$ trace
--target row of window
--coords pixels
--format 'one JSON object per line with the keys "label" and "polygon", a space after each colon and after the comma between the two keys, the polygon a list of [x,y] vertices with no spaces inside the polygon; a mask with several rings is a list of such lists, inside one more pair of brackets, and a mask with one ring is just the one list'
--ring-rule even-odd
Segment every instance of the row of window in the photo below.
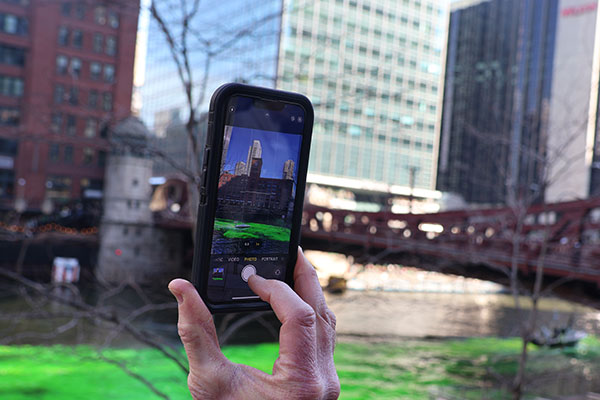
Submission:
{"label": "row of window", "polygon": [[25,60],[25,49],[12,46],[4,44],[0,44],[0,64],[19,66],[24,66]]}
{"label": "row of window", "polygon": [[0,95],[4,96],[13,97],[22,97],[24,92],[24,84],[23,79],[15,77],[10,76],[0,75]]}
{"label": "row of window", "polygon": [[[115,29],[119,27],[119,17],[116,11],[112,10],[108,10],[105,6],[96,6],[93,11],[93,17],[96,24],[103,25],[107,25],[112,28]],[[86,5],[80,1],[75,2],[63,2],[61,5],[61,13],[63,16],[70,17],[72,16],[80,20],[85,19],[86,11]]]}
{"label": "row of window", "polygon": [[13,198],[14,188],[14,184],[15,178],[13,170],[8,170],[0,169],[0,199],[9,198]]}
{"label": "row of window", "polygon": [[[67,87],[67,89],[64,85],[56,84],[54,89],[54,103],[58,104],[79,105],[80,97],[79,88],[75,86]],[[103,92],[100,98],[100,93],[96,90],[90,90],[88,94],[87,105],[90,109],[96,109],[100,108],[104,111],[111,111],[113,106],[113,97],[111,92]]]}
{"label": "row of window", "polygon": [[[309,40],[314,36],[321,45],[325,45],[332,49],[337,49],[341,43],[340,37],[336,35],[329,36],[326,32],[318,33],[305,28],[302,32],[302,38]],[[441,52],[441,48],[433,47],[429,43],[412,39],[409,41],[405,35],[401,35],[397,39],[398,44],[404,49],[408,44],[413,50],[417,50],[421,45],[424,52],[430,52],[435,55],[439,55]],[[352,38],[346,37],[344,44],[347,50],[351,50],[357,45],[361,54],[366,55],[368,46],[365,42],[360,43],[356,43]],[[381,38],[383,34],[380,30],[375,30],[375,42],[377,45],[373,51],[376,52],[375,56],[379,56],[379,53],[382,46],[380,37]],[[396,38],[393,32],[388,32],[386,36],[388,42],[393,44]],[[291,26],[290,31],[290,37],[297,37],[297,28]]]}
{"label": "row of window", "polygon": [[[417,89],[417,88],[423,92],[429,90],[436,95],[439,87],[435,84],[428,84],[424,81],[419,81],[417,86],[417,82],[413,77],[406,79],[406,88],[410,89],[411,91]],[[313,87],[317,89],[324,86],[327,82],[327,88],[334,91],[339,83],[335,81],[325,81],[323,77],[315,76],[312,80]],[[355,90],[355,94],[360,97],[364,95],[369,98],[373,98],[377,96],[377,88],[373,86],[366,87],[364,88],[358,85]],[[285,69],[283,80],[287,82],[291,82],[294,80],[292,71]],[[384,71],[382,75],[383,80],[386,85],[391,81],[391,75],[389,71]],[[348,81],[342,83],[342,90],[348,94],[351,90],[351,85]],[[379,67],[373,67],[369,73],[374,77],[378,77],[380,72]],[[396,84],[404,85],[405,81],[405,77],[401,76],[396,76]],[[367,69],[363,66],[357,66],[357,72],[365,74]],[[393,96],[396,101],[400,101],[402,95],[398,93]],[[389,92],[381,92],[380,90],[382,96],[390,98]]]}
{"label": "row of window", "polygon": [[[98,54],[103,53],[110,56],[115,56],[117,52],[117,40],[116,36],[109,35],[105,36],[100,33],[94,33],[91,37],[92,42],[91,49]],[[84,46],[84,39],[86,35],[80,29],[70,29],[64,26],[60,26],[58,33],[58,44],[65,47],[70,45],[78,49],[82,49]]]}
{"label": "row of window", "polygon": [[16,35],[27,35],[28,31],[28,22],[25,18],[6,13],[0,13],[0,32]]}
{"label": "row of window", "polygon": [[[68,56],[58,55],[56,59],[56,67],[58,75],[66,75],[68,74],[75,78],[80,78],[82,75],[82,68],[83,64],[81,59],[77,57],[73,57],[69,60]],[[89,63],[89,78],[94,81],[98,81],[102,80],[107,83],[113,83],[115,78],[115,67],[111,64],[104,64],[104,66],[99,62],[93,61]]]}
{"label": "row of window", "polygon": [[4,106],[0,106],[0,126],[18,126],[20,122],[20,109],[17,107]]}
{"label": "row of window", "polygon": [[[72,178],[58,175],[49,175],[46,180],[46,197],[53,200],[68,200],[71,198],[72,186]],[[84,191],[88,189],[95,190],[102,190],[103,186],[103,181],[100,179],[96,179],[82,178],[80,181],[80,187],[82,191],[82,195],[85,196]]]}
{"label": "row of window", "polygon": [[[49,147],[49,153],[48,158],[51,163],[57,163],[62,162],[66,164],[73,164],[74,160],[74,149],[73,145],[64,145],[62,146],[56,143],[52,143]],[[89,147],[84,147],[82,150],[82,158],[81,165],[88,166],[96,165],[99,167],[104,167],[106,162],[107,152],[102,150],[97,151]]]}
{"label": "row of window", "polygon": [[[52,132],[60,134],[61,132],[71,136],[77,135],[78,118],[72,114],[65,114],[58,112],[52,114],[50,128]],[[83,136],[90,138],[97,137],[100,124],[99,125],[98,119],[91,117],[85,118],[85,124],[83,132]],[[100,137],[106,137],[106,131],[102,130],[100,133]]]}
{"label": "row of window", "polygon": [[[381,16],[386,15],[393,20],[395,13],[386,13],[382,8],[378,7],[371,7],[371,5],[367,3],[362,3],[362,10],[366,12],[374,11],[376,15]],[[413,8],[417,9],[417,10],[421,8],[422,4],[421,0],[413,0],[412,2],[408,0],[403,0],[403,6],[411,6],[411,2]],[[426,11],[428,14],[432,14],[434,10],[434,7],[432,3],[426,3]],[[350,8],[358,8],[358,4],[357,0],[349,0],[348,4]],[[343,4],[346,0],[336,0],[336,3]]]}

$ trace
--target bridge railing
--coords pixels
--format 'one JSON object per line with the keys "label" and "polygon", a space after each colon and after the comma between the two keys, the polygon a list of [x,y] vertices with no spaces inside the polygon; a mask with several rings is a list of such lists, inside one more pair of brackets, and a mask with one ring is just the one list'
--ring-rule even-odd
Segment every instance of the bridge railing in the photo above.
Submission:
{"label": "bridge railing", "polygon": [[389,212],[359,212],[329,209],[307,205],[303,214],[303,236],[321,240],[363,246],[367,248],[383,248],[393,251],[410,251],[421,254],[429,254],[441,257],[451,257],[461,261],[493,263],[508,266],[515,260],[522,269],[531,269],[542,259],[545,267],[556,275],[575,274],[589,276],[600,276],[600,198],[591,200],[552,204],[533,207],[521,213],[509,208],[447,212],[432,214],[396,214]]}

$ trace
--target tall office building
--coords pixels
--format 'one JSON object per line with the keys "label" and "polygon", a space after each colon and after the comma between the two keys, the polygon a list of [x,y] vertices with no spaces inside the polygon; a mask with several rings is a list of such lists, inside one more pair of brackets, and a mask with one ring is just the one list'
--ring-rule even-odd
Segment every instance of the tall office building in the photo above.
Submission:
{"label": "tall office building", "polygon": [[[199,9],[190,25],[194,27],[189,38],[189,55],[195,89],[194,90],[195,99],[199,98],[207,60],[207,52],[196,39],[200,36],[213,44],[211,51],[219,50],[218,54],[210,57],[208,75],[201,108],[208,109],[208,103],[214,90],[222,84],[233,81],[250,83],[262,86],[274,87],[276,75],[279,35],[282,11],[282,0],[263,0],[259,1],[233,0],[225,2],[221,0],[202,0],[199,4]],[[149,19],[148,23],[147,42],[150,47],[146,54],[144,74],[141,91],[141,119],[159,136],[167,134],[163,127],[169,125],[171,119],[188,120],[188,107],[184,90],[163,33],[154,19],[148,15],[144,16]],[[178,32],[181,27],[177,19],[171,20],[173,3],[169,1],[156,2],[158,9],[169,21],[173,32]]]}
{"label": "tall office building", "polygon": [[292,180],[294,179],[294,172],[295,164],[293,160],[288,160],[284,163],[283,170],[283,179]]}
{"label": "tall office building", "polygon": [[433,189],[435,182],[436,136],[443,65],[442,50],[445,43],[446,1],[367,1],[345,0],[342,1],[286,2],[289,11],[284,14],[279,63],[278,88],[307,93],[315,107],[315,124],[309,171],[321,175],[371,180],[389,184],[410,186],[410,169],[415,167],[415,187]]}
{"label": "tall office building", "polygon": [[260,141],[256,140],[254,140],[252,145],[249,147],[246,164],[247,170],[247,175],[250,175],[252,164],[253,166],[253,160],[258,159],[262,159],[262,149]]}
{"label": "tall office building", "polygon": [[246,169],[246,163],[242,162],[244,161],[240,161],[235,164],[235,165],[234,175],[236,176],[245,175],[247,170]]}
{"label": "tall office building", "polygon": [[[304,93],[311,99],[315,108],[315,122],[309,168],[309,172],[321,182],[335,182],[341,177],[358,181],[376,181],[387,187],[391,185],[410,186],[410,170],[415,170],[415,188],[434,189],[439,114],[447,15],[447,1],[419,0],[271,0],[249,10],[231,13],[235,5],[219,2],[212,3],[212,15],[225,15],[239,27],[258,19],[277,24],[277,36],[265,30],[253,35],[251,41],[245,42],[237,53],[221,59],[232,68],[219,70],[208,85],[209,91],[224,81],[239,80]],[[152,125],[152,119],[160,110],[172,108],[178,95],[181,109],[185,108],[179,82],[171,82],[163,72],[161,82],[150,77],[167,68],[157,51],[149,55],[141,116]],[[171,100],[161,99],[162,93]]]}
{"label": "tall office building", "polygon": [[109,146],[104,127],[130,115],[134,52],[137,27],[138,1],[108,2],[72,1],[15,0],[0,2],[0,209],[16,208],[20,211],[45,209],[50,210],[53,203],[101,194],[107,150]]}
{"label": "tall office building", "polygon": [[598,74],[597,1],[581,0],[472,0],[453,3],[450,18],[437,188],[462,195],[467,202],[497,204],[524,197],[552,202],[587,197],[592,191],[592,149],[595,136]]}

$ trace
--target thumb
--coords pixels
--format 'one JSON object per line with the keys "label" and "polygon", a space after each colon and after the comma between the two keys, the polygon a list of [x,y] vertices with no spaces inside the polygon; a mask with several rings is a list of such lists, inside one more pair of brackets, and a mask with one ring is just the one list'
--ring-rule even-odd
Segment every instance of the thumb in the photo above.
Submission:
{"label": "thumb", "polygon": [[189,362],[190,368],[190,372],[209,367],[215,361],[225,359],[224,355],[221,353],[212,316],[200,297],[194,286],[188,281],[181,279],[175,279],[169,283],[168,288],[176,298],[178,303],[178,332],[185,349]]}

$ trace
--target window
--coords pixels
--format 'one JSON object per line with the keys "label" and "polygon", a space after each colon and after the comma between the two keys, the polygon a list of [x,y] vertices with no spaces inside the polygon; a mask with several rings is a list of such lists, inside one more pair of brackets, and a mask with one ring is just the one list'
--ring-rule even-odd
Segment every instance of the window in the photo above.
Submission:
{"label": "window", "polygon": [[47,177],[46,184],[46,197],[50,199],[59,200],[69,200],[71,196],[71,190],[72,182],[71,178],[60,176],[56,176],[52,175]]}
{"label": "window", "polygon": [[69,2],[63,2],[61,6],[61,14],[64,16],[70,16],[71,12],[71,3]]}
{"label": "window", "polygon": [[108,14],[108,24],[111,28],[116,29],[119,27],[119,17],[117,13],[115,11],[111,10]]}
{"label": "window", "polygon": [[77,87],[71,87],[69,93],[69,104],[72,105],[76,105],[78,104],[78,100],[79,92]]}
{"label": "window", "polygon": [[93,51],[97,53],[101,53],[102,52],[103,44],[103,38],[102,34],[98,33],[95,33],[93,36]]}
{"label": "window", "polygon": [[51,117],[51,123],[50,127],[51,131],[55,133],[59,133],[61,131],[62,127],[62,114],[60,113],[53,113]]}
{"label": "window", "polygon": [[98,92],[95,90],[90,90],[88,98],[88,107],[94,109],[96,109],[98,104]]}
{"label": "window", "polygon": [[28,31],[28,24],[26,19],[22,17],[18,17],[12,14],[8,14],[0,13],[0,31],[10,34],[21,35],[26,35]]}
{"label": "window", "polygon": [[58,162],[60,154],[59,153],[59,145],[55,143],[54,143],[50,145],[49,150],[49,160],[54,163]]}
{"label": "window", "polygon": [[62,46],[68,46],[69,40],[69,32],[68,28],[62,26],[59,28],[58,35],[58,44]]}
{"label": "window", "polygon": [[81,75],[82,63],[80,59],[75,57],[73,57],[71,61],[70,68],[70,72],[73,77],[79,78]]}
{"label": "window", "polygon": [[20,121],[20,112],[19,108],[6,106],[0,106],[0,125],[5,126],[17,126]]}
{"label": "window", "polygon": [[114,81],[114,77],[115,71],[114,66],[109,64],[105,64],[104,69],[104,81],[108,83],[113,83]]}
{"label": "window", "polygon": [[103,93],[103,103],[102,107],[104,111],[111,111],[112,109],[112,93],[108,92],[104,92],[106,93]]}
{"label": "window", "polygon": [[101,25],[105,25],[106,23],[106,14],[107,12],[106,7],[102,6],[97,6],[94,10],[94,20],[97,24]]}
{"label": "window", "polygon": [[0,95],[12,97],[22,97],[24,88],[22,79],[8,76],[4,76],[0,75]]}
{"label": "window", "polygon": [[74,136],[76,133],[76,117],[73,115],[67,115],[66,124],[66,133],[69,135]]}
{"label": "window", "polygon": [[107,153],[106,151],[100,150],[98,153],[98,165],[99,167],[103,167],[106,165],[106,161]]}
{"label": "window", "polygon": [[108,36],[106,39],[106,44],[105,53],[108,55],[112,56],[116,55],[117,49],[116,37],[112,36]]}
{"label": "window", "polygon": [[81,20],[84,19],[85,15],[85,5],[81,3],[78,2],[75,7],[75,16],[79,19]]}
{"label": "window", "polygon": [[93,163],[94,159],[94,151],[92,148],[86,147],[83,150],[83,164],[86,165],[90,165]]}
{"label": "window", "polygon": [[64,162],[67,164],[72,164],[73,162],[73,146],[71,145],[66,145],[64,149]]}
{"label": "window", "polygon": [[96,62],[91,62],[90,65],[90,78],[93,80],[100,80],[102,69],[102,67],[100,63]]}
{"label": "window", "polygon": [[10,170],[0,170],[0,198],[11,198],[13,195],[15,178],[14,175],[14,171]]}
{"label": "window", "polygon": [[56,56],[56,73],[59,75],[66,75],[67,73],[67,67],[69,63],[69,61],[66,56],[61,55],[57,55],[59,56]]}
{"label": "window", "polygon": [[0,44],[0,63],[10,65],[23,66],[25,61],[25,53],[24,49]]}
{"label": "window", "polygon": [[65,90],[63,85],[56,85],[54,89],[54,103],[58,104],[62,104],[64,102],[65,96]]}
{"label": "window", "polygon": [[85,129],[84,131],[84,135],[89,138],[92,138],[96,136],[97,128],[97,123],[96,119],[90,118],[89,117],[86,121]]}
{"label": "window", "polygon": [[4,32],[12,34],[16,34],[17,32],[17,26],[18,22],[17,17],[13,15],[8,14],[4,16],[4,21],[3,28]]}
{"label": "window", "polygon": [[83,34],[81,30],[77,30],[77,29],[73,31],[73,46],[76,48],[81,49],[83,45]]}

